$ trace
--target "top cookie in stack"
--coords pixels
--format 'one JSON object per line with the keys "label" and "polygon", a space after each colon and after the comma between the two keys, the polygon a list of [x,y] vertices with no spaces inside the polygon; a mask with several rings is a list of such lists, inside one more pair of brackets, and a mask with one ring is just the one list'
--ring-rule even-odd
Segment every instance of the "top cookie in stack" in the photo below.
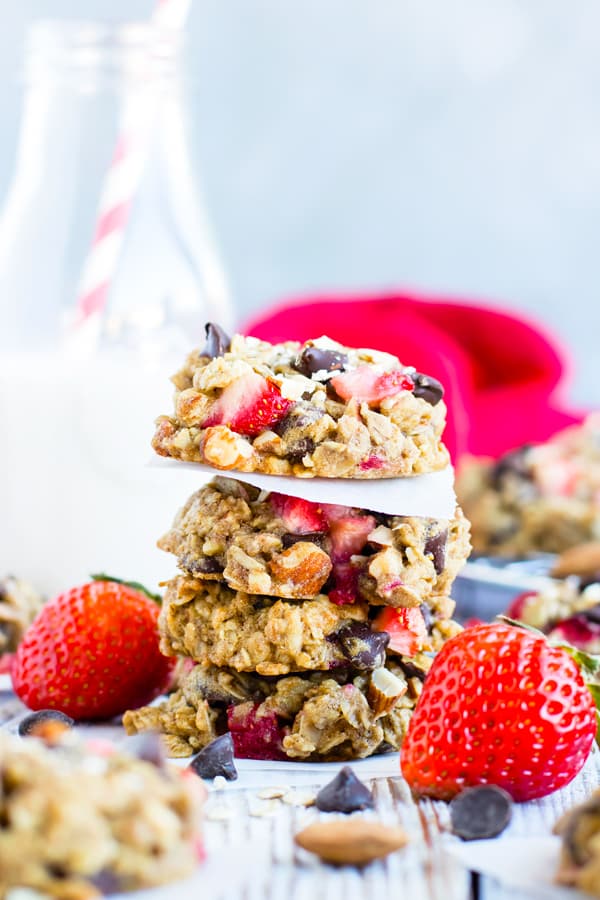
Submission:
{"label": "top cookie in stack", "polygon": [[189,355],[183,368],[173,378],[176,388],[174,416],[159,417],[152,447],[161,455],[210,465],[219,469],[303,477],[324,477],[366,479],[411,476],[445,469],[450,459],[441,439],[446,413],[442,387],[435,379],[402,365],[396,356],[374,350],[347,348],[325,337],[302,344],[293,341],[275,345],[238,334],[230,340],[217,325],[208,324],[206,347]]}

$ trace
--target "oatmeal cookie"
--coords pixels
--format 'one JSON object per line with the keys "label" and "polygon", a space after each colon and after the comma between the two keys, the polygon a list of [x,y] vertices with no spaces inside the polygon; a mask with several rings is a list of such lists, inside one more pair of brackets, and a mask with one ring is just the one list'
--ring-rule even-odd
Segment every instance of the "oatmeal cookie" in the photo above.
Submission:
{"label": "oatmeal cookie", "polygon": [[586,583],[575,575],[562,580],[550,581],[546,587],[538,591],[526,592],[516,598],[507,611],[508,617],[522,622],[544,632],[552,640],[563,641],[588,653],[596,654],[600,653],[600,583],[596,582]]}
{"label": "oatmeal cookie", "polygon": [[600,898],[600,790],[596,790],[589,798],[563,815],[555,825],[554,830],[562,839],[560,862],[556,877],[558,883],[568,885]]}
{"label": "oatmeal cookie", "polygon": [[473,545],[476,553],[520,557],[539,552],[559,553],[572,546],[600,538],[600,416],[596,414],[589,417],[583,424],[565,430],[543,445],[525,446],[506,454],[497,461],[486,459],[470,459],[462,464],[456,484],[459,501],[471,523]]}
{"label": "oatmeal cookie", "polygon": [[162,652],[170,656],[186,656],[204,665],[227,666],[242,672],[255,672],[261,675],[279,675],[307,670],[360,669],[369,670],[382,666],[387,646],[391,651],[411,657],[423,651],[435,651],[461,628],[450,618],[454,610],[454,601],[446,597],[431,597],[431,605],[423,604],[418,608],[371,608],[365,603],[338,605],[322,594],[310,600],[294,601],[233,591],[224,584],[181,576],[168,583],[159,620]]}
{"label": "oatmeal cookie", "polygon": [[420,474],[444,469],[450,459],[441,439],[446,413],[442,387],[436,380],[401,364],[395,356],[373,350],[347,348],[324,337],[302,344],[292,341],[276,345],[236,334],[231,341],[208,324],[206,348],[191,353],[183,367],[173,378],[176,388],[173,415],[159,417],[152,446],[161,455],[193,462],[203,462],[220,469],[306,477],[380,478]]}
{"label": "oatmeal cookie", "polygon": [[240,671],[254,671],[262,675],[280,675],[292,671],[333,669],[338,667],[375,668],[382,664],[388,639],[386,634],[371,630],[367,605],[358,603],[342,606],[333,603],[323,594],[311,600],[297,602],[233,591],[224,584],[181,576],[168,583],[159,620],[162,651],[168,655],[185,655],[205,665],[229,666]]}
{"label": "oatmeal cookie", "polygon": [[0,580],[0,654],[14,652],[24,633],[43,606],[44,598],[28,583],[13,576],[8,576]]}
{"label": "oatmeal cookie", "polygon": [[219,477],[192,495],[177,515],[172,528],[159,541],[157,546],[176,555],[180,569],[195,577],[211,580],[224,580],[233,589],[253,594],[264,594],[292,599],[311,599],[324,590],[335,603],[361,599],[377,605],[418,606],[432,595],[446,595],[470,551],[469,524],[458,508],[452,521],[393,516],[330,504],[319,504],[273,492],[267,494],[250,485],[229,478]]}
{"label": "oatmeal cookie", "polygon": [[[169,754],[181,757],[192,755],[225,730],[232,732],[236,757],[303,760],[350,760],[399,748],[406,733],[411,714],[421,693],[422,683],[431,663],[430,658],[422,654],[413,659],[389,658],[384,666],[369,673],[359,672],[308,673],[276,678],[267,678],[223,668],[195,666],[177,693],[161,704],[125,713],[124,726],[130,734],[151,729],[162,732]],[[207,710],[219,711],[211,733],[206,733]]]}
{"label": "oatmeal cookie", "polygon": [[35,738],[20,739],[0,733],[0,769],[3,775],[0,802],[0,896],[14,887],[29,888],[59,900],[78,900],[167,883],[191,874],[198,863],[200,815],[204,789],[198,782],[191,784],[177,772],[116,750],[112,753],[98,752],[77,742],[54,744],[51,749]]}

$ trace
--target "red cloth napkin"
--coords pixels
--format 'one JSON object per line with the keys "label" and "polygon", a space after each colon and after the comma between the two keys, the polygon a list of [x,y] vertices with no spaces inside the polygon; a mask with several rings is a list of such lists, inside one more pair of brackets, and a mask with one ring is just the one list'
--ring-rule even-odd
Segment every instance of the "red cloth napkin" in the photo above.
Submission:
{"label": "red cloth napkin", "polygon": [[562,428],[581,419],[582,414],[564,407],[562,397],[569,370],[565,353],[545,329],[523,318],[485,304],[468,303],[442,297],[391,293],[375,296],[316,296],[291,300],[272,307],[246,323],[243,332],[274,342],[285,340],[304,341],[324,334],[346,345],[369,347],[394,353],[403,362],[437,378],[444,384],[449,412],[445,440],[455,462],[465,453],[495,456],[524,443],[543,441]]}

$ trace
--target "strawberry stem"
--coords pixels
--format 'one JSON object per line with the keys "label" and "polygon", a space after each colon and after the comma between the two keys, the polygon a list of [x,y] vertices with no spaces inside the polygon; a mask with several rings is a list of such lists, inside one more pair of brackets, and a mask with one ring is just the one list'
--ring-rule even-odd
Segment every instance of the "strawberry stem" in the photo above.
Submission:
{"label": "strawberry stem", "polygon": [[89,575],[93,581],[104,581],[113,582],[139,591],[146,595],[150,599],[160,605],[162,604],[162,598],[160,594],[154,593],[152,592],[139,582],[125,580],[102,573],[98,573]]}

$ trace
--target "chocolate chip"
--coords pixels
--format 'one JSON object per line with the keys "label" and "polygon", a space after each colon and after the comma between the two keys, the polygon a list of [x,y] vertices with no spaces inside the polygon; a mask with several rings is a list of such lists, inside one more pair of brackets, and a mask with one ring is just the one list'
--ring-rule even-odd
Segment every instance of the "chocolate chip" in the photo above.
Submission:
{"label": "chocolate chip", "polygon": [[283,419],[271,426],[272,430],[281,437],[285,437],[291,429],[305,429],[317,421],[325,415],[325,412],[307,403],[298,402]]}
{"label": "chocolate chip", "polygon": [[309,437],[301,439],[287,447],[286,451],[286,455],[289,461],[293,463],[300,463],[307,454],[311,454],[314,450],[316,445],[313,439]]}
{"label": "chocolate chip", "polygon": [[[589,622],[596,624],[600,624],[600,604],[599,604],[585,610],[583,610],[578,614],[583,617]],[[597,578],[595,581],[589,583],[597,583]]]}
{"label": "chocolate chip", "polygon": [[229,350],[231,342],[229,337],[220,326],[210,322],[205,324],[206,345],[199,355],[205,357],[212,359],[223,356]]}
{"label": "chocolate chip", "polygon": [[326,535],[322,532],[306,532],[308,533],[298,534],[287,533],[281,536],[281,540],[283,548],[286,549],[301,541],[305,541],[313,543],[322,549],[325,549],[325,539]]}
{"label": "chocolate chip", "polygon": [[306,346],[292,365],[298,371],[307,378],[311,378],[315,374],[321,372],[344,371],[349,359],[346,354],[331,350],[323,349],[313,346]]}
{"label": "chocolate chip", "polygon": [[435,572],[439,575],[443,572],[446,564],[446,553],[448,537],[448,531],[446,529],[438,533],[427,538],[424,547],[425,555],[432,555]]}
{"label": "chocolate chip", "polygon": [[431,405],[434,406],[438,404],[444,395],[444,389],[441,383],[436,379],[431,376],[416,372],[410,375],[414,382],[414,388],[413,392],[415,397],[423,399]]}
{"label": "chocolate chip", "polygon": [[372,631],[367,623],[361,622],[350,622],[332,634],[328,635],[327,641],[338,643],[342,653],[354,668],[369,670],[383,666],[385,662],[385,652],[391,636],[385,632]]}
{"label": "chocolate chip", "polygon": [[50,723],[63,727],[65,731],[73,727],[76,723],[72,718],[57,710],[46,709],[35,712],[26,716],[19,722],[18,729],[18,734],[23,737],[30,736],[42,736],[45,724]]}
{"label": "chocolate chip", "polygon": [[335,778],[323,787],[316,796],[315,805],[320,811],[329,812],[351,813],[356,811],[374,808],[374,798],[372,793],[363,782],[357,778],[350,766],[344,766]]}
{"label": "chocolate chip", "polygon": [[389,527],[390,523],[391,516],[387,514],[374,511],[369,511],[367,514],[373,516],[377,524],[382,525]]}
{"label": "chocolate chip", "polygon": [[202,778],[212,779],[218,776],[223,776],[229,781],[237,780],[238,776],[234,760],[234,748],[231,733],[227,732],[210,743],[199,752],[189,765],[189,768]]}
{"label": "chocolate chip", "polygon": [[492,484],[495,488],[499,488],[502,482],[507,475],[511,475],[517,478],[527,480],[531,480],[531,475],[527,459],[528,452],[532,445],[527,444],[505,454],[496,461],[490,473],[490,479]]}
{"label": "chocolate chip", "polygon": [[398,657],[396,661],[397,661],[406,677],[411,678],[415,677],[424,682],[426,677],[426,672],[415,664],[404,658]]}
{"label": "chocolate chip", "polygon": [[108,895],[118,893],[123,889],[123,880],[117,875],[108,869],[103,869],[93,875],[87,876],[87,880],[104,895]]}
{"label": "chocolate chip", "polygon": [[494,837],[500,834],[506,827],[511,819],[512,811],[512,799],[506,791],[494,785],[481,785],[465,789],[452,799],[449,808],[453,833],[466,840],[474,840]]}
{"label": "chocolate chip", "polygon": [[203,575],[214,574],[221,574],[223,570],[223,566],[216,557],[205,557],[197,558],[187,554],[179,558],[179,564],[182,569],[193,574]]}
{"label": "chocolate chip", "polygon": [[165,768],[165,757],[163,745],[160,737],[157,732],[150,731],[135,735],[126,739],[123,745],[125,751],[141,760],[148,762],[160,769]]}
{"label": "chocolate chip", "polygon": [[425,627],[428,633],[431,633],[433,622],[434,621],[431,609],[427,603],[421,603],[419,606],[424,621]]}

